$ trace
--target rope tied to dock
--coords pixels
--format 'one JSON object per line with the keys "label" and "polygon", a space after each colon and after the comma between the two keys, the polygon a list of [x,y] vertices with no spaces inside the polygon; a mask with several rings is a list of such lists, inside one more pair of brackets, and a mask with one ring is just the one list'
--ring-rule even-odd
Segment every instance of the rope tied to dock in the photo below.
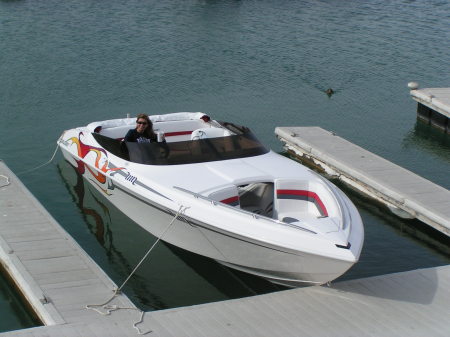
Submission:
{"label": "rope tied to dock", "polygon": [[52,156],[48,161],[36,167],[20,172],[16,174],[17,176],[34,171],[51,163],[56,155],[56,153],[57,153],[60,141],[61,138],[60,138],[57,143],[56,147]]}
{"label": "rope tied to dock", "polygon": [[[46,162],[45,163],[33,168],[17,173],[16,176],[23,175],[21,174],[28,173],[34,171],[51,163],[55,157],[60,143],[62,138],[60,136],[60,138],[57,142],[57,144],[53,154],[51,158]],[[4,175],[0,175],[0,177],[5,178],[7,183],[0,185],[0,189],[1,188],[5,187],[11,184],[10,179],[9,177]]]}
{"label": "rope tied to dock", "polygon": [[6,187],[6,186],[10,185],[10,179],[9,177],[4,175],[0,175],[0,177],[4,178],[6,181],[7,182],[1,185],[0,184],[0,188]]}
{"label": "rope tied to dock", "polygon": [[[110,315],[113,311],[121,309],[128,310],[136,310],[141,312],[140,318],[138,321],[134,322],[133,326],[137,331],[139,335],[144,335],[151,332],[153,331],[151,330],[144,332],[143,333],[137,325],[143,322],[145,312],[135,307],[121,307],[117,305],[113,304],[109,304],[112,300],[120,294],[122,289],[134,274],[151,252],[158,243],[166,234],[172,226],[177,218],[185,211],[188,207],[181,205],[180,206],[174,217],[161,234],[149,249],[125,280],[119,288],[115,289],[113,296],[105,302],[101,304],[89,304],[84,307],[89,310],[93,310],[104,316]],[[100,308],[106,310],[101,312]]]}

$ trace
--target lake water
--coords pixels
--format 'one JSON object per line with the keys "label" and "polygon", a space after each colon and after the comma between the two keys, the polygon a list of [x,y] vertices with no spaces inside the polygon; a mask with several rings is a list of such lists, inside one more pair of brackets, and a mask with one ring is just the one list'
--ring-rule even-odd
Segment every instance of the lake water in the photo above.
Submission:
{"label": "lake water", "polygon": [[[91,121],[123,117],[141,112],[156,114],[180,111],[203,111],[219,119],[249,126],[265,144],[278,151],[282,149],[273,132],[276,126],[321,126],[446,188],[450,188],[450,137],[416,121],[416,103],[410,98],[407,83],[414,80],[424,87],[450,87],[449,57],[450,53],[450,3],[446,0],[339,1],[299,0],[200,0],[62,1],[58,0],[8,1],[0,0],[0,157],[16,174],[35,167],[50,159],[62,131]],[[88,188],[59,154],[49,166],[19,176],[24,183],[57,220],[119,285],[152,243],[154,239]],[[175,307],[275,291],[279,288],[260,279],[224,268],[212,261],[165,244],[160,244],[124,290],[138,306],[146,310]],[[351,195],[358,207],[365,223],[366,239],[360,262],[345,275],[346,279],[448,264],[450,256],[411,236],[415,223],[400,220],[378,209],[367,200]],[[0,284],[0,332],[37,324],[32,318],[25,318],[24,310],[5,282]],[[332,87],[336,93],[329,98],[323,91]]]}

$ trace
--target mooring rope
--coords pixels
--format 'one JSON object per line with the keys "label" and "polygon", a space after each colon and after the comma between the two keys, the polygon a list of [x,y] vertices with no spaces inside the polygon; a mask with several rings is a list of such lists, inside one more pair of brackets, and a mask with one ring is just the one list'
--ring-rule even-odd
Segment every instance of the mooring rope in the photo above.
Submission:
{"label": "mooring rope", "polygon": [[2,177],[6,179],[6,183],[5,183],[1,185],[0,184],[0,188],[10,185],[10,179],[9,177],[4,175],[0,175],[0,177]]}
{"label": "mooring rope", "polygon": [[45,163],[33,168],[17,173],[16,176],[23,175],[21,174],[28,173],[34,171],[51,163],[53,160],[57,152],[60,141],[59,139],[58,141],[55,150],[52,156],[49,161],[45,162]]}
{"label": "mooring rope", "polygon": [[[140,319],[133,324],[133,327],[137,330],[139,335],[143,335],[152,332],[152,329],[143,333],[137,325],[143,322],[143,319],[145,312],[135,307],[120,307],[117,305],[108,305],[112,300],[119,295],[122,289],[144,261],[157,244],[163,238],[180,214],[184,212],[188,208],[182,205],[181,205],[179,209],[172,220],[142,258],[133,270],[124,281],[121,286],[115,289],[113,296],[105,302],[101,304],[89,304],[84,307],[89,310],[93,310],[104,316],[110,315],[112,311],[121,309],[132,310],[136,310],[141,312]],[[99,307],[105,310],[105,311],[98,310]]]}
{"label": "mooring rope", "polygon": [[[45,163],[33,168],[17,173],[16,172],[16,176],[22,175],[22,174],[31,172],[36,170],[51,163],[53,160],[57,152],[60,141],[59,139],[58,141],[55,150],[50,160]],[[2,185],[0,185],[0,188],[10,185],[10,179],[9,177],[4,175],[0,175],[0,177],[2,177],[6,179],[6,183]]]}

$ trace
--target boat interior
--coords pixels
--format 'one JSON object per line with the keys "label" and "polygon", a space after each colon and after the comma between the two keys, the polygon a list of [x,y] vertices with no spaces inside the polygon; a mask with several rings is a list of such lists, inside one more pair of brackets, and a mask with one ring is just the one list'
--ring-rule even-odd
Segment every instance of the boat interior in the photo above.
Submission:
{"label": "boat interior", "polygon": [[123,142],[124,135],[134,127],[134,120],[130,119],[114,120],[92,123],[86,126],[98,143],[107,151],[121,158],[131,162],[150,165],[174,165],[196,163],[247,157],[263,154],[269,151],[254,136],[249,129],[230,123],[199,119],[160,121],[153,122],[154,131],[158,134],[159,142],[149,143]]}
{"label": "boat interior", "polygon": [[[134,126],[134,120],[115,120],[103,122],[99,124],[93,123],[88,126],[96,139],[106,150],[122,158],[136,163],[158,165],[187,164],[252,156],[267,152],[247,128],[228,123],[220,123],[212,120],[202,118],[186,120],[164,121],[154,121],[154,132],[164,133],[165,143],[127,143],[126,148],[121,140],[128,130]],[[340,210],[337,201],[329,189],[320,180],[312,179],[299,180],[285,179],[277,179],[271,182],[249,182],[248,184],[232,185],[204,195],[211,199],[256,214],[287,223],[294,223],[302,220],[320,219],[330,217],[339,217]]]}
{"label": "boat interior", "polygon": [[[216,121],[206,120],[199,118],[201,119],[179,120],[159,121],[153,122],[153,128],[156,133],[162,135],[166,142],[178,142],[210,138],[225,137],[229,136],[237,134]],[[125,137],[125,135],[135,124],[123,123],[107,123],[111,121],[88,125],[92,132],[111,138],[121,140]],[[235,127],[233,124],[228,124]],[[240,133],[237,129],[236,131]]]}
{"label": "boat interior", "polygon": [[257,182],[236,186],[228,186],[219,190],[209,194],[208,198],[257,214],[287,223],[293,223],[308,220],[320,219],[339,216],[339,208],[336,200],[328,189],[319,182],[308,180],[295,180],[279,179],[274,182]]}

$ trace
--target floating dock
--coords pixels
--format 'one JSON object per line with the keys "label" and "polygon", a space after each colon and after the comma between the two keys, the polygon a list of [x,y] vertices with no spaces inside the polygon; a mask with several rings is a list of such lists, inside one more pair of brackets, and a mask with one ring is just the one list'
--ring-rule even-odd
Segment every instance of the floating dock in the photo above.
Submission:
{"label": "floating dock", "polygon": [[[450,266],[445,266],[338,283],[328,287],[314,287],[300,288],[240,299],[166,310],[147,312],[137,326],[144,335],[159,337],[237,336],[324,337],[341,335],[359,337],[408,336],[449,337],[450,326]],[[139,331],[132,327],[141,318],[133,303],[122,293],[109,304],[130,308],[113,311],[105,316],[84,307],[89,304],[106,302],[117,287],[114,283],[51,216],[7,167],[0,160],[0,260],[45,326],[0,333],[0,337],[90,337],[115,336],[120,337],[137,336]]]}
{"label": "floating dock", "polygon": [[[86,324],[88,322],[99,322],[104,321],[105,317],[92,310],[86,310],[85,305],[102,303],[112,297],[117,286],[74,240],[53,218],[5,164],[0,160],[0,261],[20,291],[44,325]],[[134,310],[121,310],[116,315],[120,321],[129,322],[137,321],[139,314]],[[110,304],[125,307],[136,308],[133,303],[123,294],[119,294]]]}
{"label": "floating dock", "polygon": [[[225,336],[238,337],[331,337],[339,336],[354,337],[448,337],[450,329],[450,290],[450,267],[447,266],[344,282],[335,285],[331,288],[317,286],[290,290],[240,299],[181,308],[157,311],[147,315],[145,325],[152,330],[144,336],[159,337],[221,337]],[[135,337],[139,335],[127,326],[116,322],[113,314],[105,321],[35,328],[1,334],[2,337],[60,337],[64,336],[77,337],[98,337],[102,336]]]}
{"label": "floating dock", "polygon": [[283,142],[286,149],[303,160],[309,161],[314,165],[322,168],[330,175],[335,177],[363,193],[383,203],[395,214],[403,218],[415,218],[450,237],[450,191],[354,144],[328,131],[318,127],[276,127],[275,132],[279,139]]}
{"label": "floating dock", "polygon": [[410,82],[407,86],[411,89],[410,93],[413,99],[418,102],[417,113],[417,117],[423,121],[450,134],[450,88],[429,88],[419,89],[418,83],[414,82]]}

